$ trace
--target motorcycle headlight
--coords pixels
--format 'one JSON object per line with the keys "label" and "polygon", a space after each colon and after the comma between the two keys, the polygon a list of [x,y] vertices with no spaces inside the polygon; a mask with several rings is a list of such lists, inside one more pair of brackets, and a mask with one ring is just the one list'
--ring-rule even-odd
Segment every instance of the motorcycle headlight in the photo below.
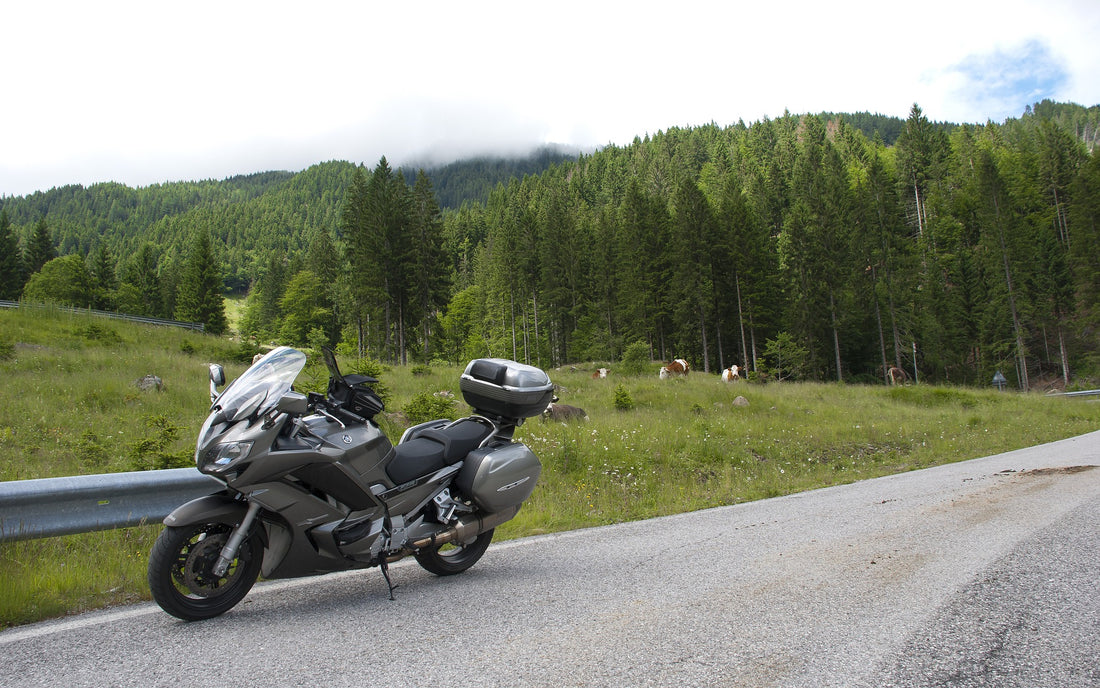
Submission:
{"label": "motorcycle headlight", "polygon": [[203,453],[201,463],[204,468],[218,471],[239,459],[247,457],[254,443],[250,441],[239,441],[215,445]]}

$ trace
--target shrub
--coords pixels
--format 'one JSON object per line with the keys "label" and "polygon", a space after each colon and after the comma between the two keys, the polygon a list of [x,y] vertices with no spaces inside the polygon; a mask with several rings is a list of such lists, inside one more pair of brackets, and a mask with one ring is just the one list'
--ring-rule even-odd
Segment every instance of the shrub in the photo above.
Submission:
{"label": "shrub", "polygon": [[635,404],[630,394],[622,384],[620,384],[615,388],[614,399],[614,404],[615,408],[621,411],[628,411],[634,408]]}
{"label": "shrub", "polygon": [[643,341],[637,341],[627,347],[624,351],[621,362],[616,367],[616,372],[626,375],[641,375],[647,373],[651,363],[649,352],[649,346]]}
{"label": "shrub", "polygon": [[90,322],[84,326],[76,328],[74,332],[75,335],[89,341],[110,345],[121,343],[122,340],[118,332],[97,322]]}
{"label": "shrub", "polygon": [[456,401],[452,396],[438,396],[425,392],[416,395],[412,400],[402,407],[402,412],[408,420],[411,425],[442,418],[450,418],[454,416]]}
{"label": "shrub", "polygon": [[179,436],[181,427],[174,424],[166,416],[158,415],[145,418],[145,426],[154,431],[152,435],[133,443],[130,448],[132,470],[157,470],[193,466],[193,454],[189,451],[172,452],[169,448]]}

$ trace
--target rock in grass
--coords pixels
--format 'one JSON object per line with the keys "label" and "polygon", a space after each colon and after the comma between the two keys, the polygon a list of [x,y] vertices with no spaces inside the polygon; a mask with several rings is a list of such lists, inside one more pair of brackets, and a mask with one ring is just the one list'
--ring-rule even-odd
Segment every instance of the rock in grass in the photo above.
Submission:
{"label": "rock in grass", "polygon": [[157,376],[153,375],[146,375],[134,382],[140,391],[149,391],[153,390],[158,391],[165,391],[165,386],[163,380]]}

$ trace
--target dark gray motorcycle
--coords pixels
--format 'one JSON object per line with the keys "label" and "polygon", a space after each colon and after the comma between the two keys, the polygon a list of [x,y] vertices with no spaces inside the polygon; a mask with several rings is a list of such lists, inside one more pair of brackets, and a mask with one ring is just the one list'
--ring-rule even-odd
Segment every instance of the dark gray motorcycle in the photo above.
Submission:
{"label": "dark gray motorcycle", "polygon": [[225,483],[225,490],[185,503],[170,514],[150,554],[148,580],[154,599],[167,613],[188,621],[216,617],[239,603],[261,574],[267,579],[298,577],[378,565],[394,597],[388,564],[411,554],[424,569],[441,576],[457,574],[476,564],[488,547],[496,527],[514,517],[534,488],[541,471],[540,461],[528,447],[512,438],[518,424],[543,412],[553,396],[553,385],[543,370],[504,359],[471,360],[460,380],[460,391],[475,413],[459,420],[440,419],[410,427],[394,447],[373,419],[384,407],[371,385],[378,380],[363,375],[342,375],[331,351],[323,351],[330,376],[327,393],[298,393],[291,385],[306,363],[305,353],[280,346],[255,363],[219,395],[216,388],[225,383],[222,367],[211,364],[211,409],[197,440],[197,469]]}

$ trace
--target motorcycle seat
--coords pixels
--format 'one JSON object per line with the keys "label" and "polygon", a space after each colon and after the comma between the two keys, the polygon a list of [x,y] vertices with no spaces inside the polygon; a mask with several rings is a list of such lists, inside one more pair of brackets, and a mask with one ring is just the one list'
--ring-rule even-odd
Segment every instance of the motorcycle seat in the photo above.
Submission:
{"label": "motorcycle seat", "polygon": [[395,455],[386,468],[387,474],[396,486],[434,472],[462,460],[475,449],[494,431],[486,422],[468,419],[462,419],[446,427],[420,430],[415,437],[399,444],[395,448]]}

